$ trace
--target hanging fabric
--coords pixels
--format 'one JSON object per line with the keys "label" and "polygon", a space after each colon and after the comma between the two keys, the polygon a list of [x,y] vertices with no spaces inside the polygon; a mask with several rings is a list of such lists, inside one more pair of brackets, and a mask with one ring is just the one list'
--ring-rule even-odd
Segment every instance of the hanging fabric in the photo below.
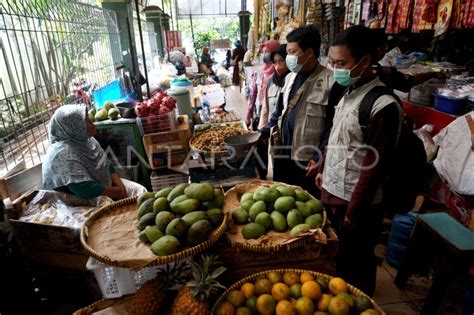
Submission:
{"label": "hanging fabric", "polygon": [[467,28],[469,28],[474,27],[474,0],[466,0],[465,6],[464,9],[464,15],[463,26]]}
{"label": "hanging fabric", "polygon": [[409,28],[410,19],[409,19],[412,9],[413,1],[411,0],[402,0],[399,2],[398,11],[398,16],[396,20],[398,21],[398,27],[397,32],[402,29],[406,29]]}
{"label": "hanging fabric", "polygon": [[424,6],[422,15],[422,19],[427,22],[432,23],[436,23],[437,19],[437,11],[438,5],[440,1],[438,0],[425,0],[424,2]]}
{"label": "hanging fabric", "polygon": [[388,7],[388,11],[386,27],[386,33],[392,34],[395,33],[395,26],[394,21],[396,9],[397,9],[398,1],[395,0],[391,2],[390,3]]}

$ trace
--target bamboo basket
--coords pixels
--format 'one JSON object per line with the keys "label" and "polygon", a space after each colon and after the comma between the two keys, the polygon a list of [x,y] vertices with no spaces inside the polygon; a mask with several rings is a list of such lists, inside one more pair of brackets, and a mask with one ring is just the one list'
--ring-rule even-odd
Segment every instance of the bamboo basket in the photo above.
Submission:
{"label": "bamboo basket", "polygon": [[[326,274],[321,273],[309,270],[299,269],[273,269],[260,272],[246,277],[235,283],[226,290],[217,300],[213,306],[211,310],[211,315],[217,314],[216,313],[218,305],[223,302],[229,293],[234,290],[239,290],[244,283],[248,282],[252,282],[261,276],[266,276],[270,272],[276,272],[280,273],[291,272],[295,272],[299,274],[299,275],[304,272],[308,272],[316,278],[319,277],[323,277],[327,281],[331,280],[333,277]],[[349,293],[350,293],[356,296],[365,296],[369,298],[373,305],[373,308],[380,312],[383,315],[387,315],[376,303],[376,302],[359,289],[349,284],[348,285],[349,289]]]}
{"label": "bamboo basket", "polygon": [[[81,242],[87,254],[110,266],[129,268],[135,268],[128,263],[103,255],[90,246],[88,242],[89,237],[89,229],[98,219],[107,214],[122,211],[127,207],[132,211],[136,212],[136,208],[129,207],[136,204],[137,198],[136,196],[117,201],[100,209],[94,213],[87,219],[82,228],[80,236]],[[199,253],[214,244],[224,233],[227,227],[228,218],[224,215],[220,226],[213,230],[208,240],[193,247],[187,248],[174,254],[163,256],[158,256],[145,266],[153,266],[171,263]],[[136,229],[135,225],[130,225],[132,229]],[[148,246],[143,248],[150,251]]]}
{"label": "bamboo basket", "polygon": [[[273,253],[281,251],[290,251],[296,248],[308,245],[314,242],[314,232],[302,234],[301,236],[295,238],[289,242],[282,244],[269,245],[261,243],[257,244],[250,244],[246,242],[235,238],[236,234],[229,230],[226,233],[226,238],[228,242],[232,247],[236,247],[245,250],[261,253]],[[232,209],[237,205],[228,205],[230,194],[237,194],[242,187],[249,184],[254,185],[270,187],[272,185],[279,182],[266,181],[262,180],[253,180],[246,184],[238,185],[226,192],[224,202],[223,212],[228,218],[229,222],[231,222],[230,218]],[[321,227],[315,230],[322,230],[328,223],[327,214],[324,208],[322,213],[323,219]],[[280,183],[286,186],[304,191],[314,199],[314,197],[305,190],[298,186],[290,185],[284,183]],[[268,233],[275,235],[287,234],[290,232],[288,231],[280,233],[273,231],[269,231]]]}

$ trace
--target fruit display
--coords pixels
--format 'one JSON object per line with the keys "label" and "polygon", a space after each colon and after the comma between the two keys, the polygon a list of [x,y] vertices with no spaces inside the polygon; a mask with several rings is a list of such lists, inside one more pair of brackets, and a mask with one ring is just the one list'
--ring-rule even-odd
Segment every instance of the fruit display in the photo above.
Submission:
{"label": "fruit display", "polygon": [[216,152],[221,152],[226,150],[226,147],[224,141],[227,137],[249,133],[250,132],[242,128],[240,123],[234,123],[236,124],[218,125],[206,125],[210,127],[205,128],[201,128],[197,134],[192,138],[190,142],[190,146],[199,151]]}
{"label": "fruit display", "polygon": [[226,269],[217,261],[218,257],[213,255],[202,255],[198,262],[194,261],[191,264],[192,276],[190,281],[189,281],[181,288],[172,305],[171,314],[180,314],[184,315],[199,314],[210,314],[210,308],[208,303],[210,298],[214,295],[225,289],[226,288],[217,281],[218,277],[224,273]]}
{"label": "fruit display", "polygon": [[109,101],[104,103],[104,106],[97,111],[94,107],[88,111],[88,118],[92,121],[103,121],[108,119],[113,120],[119,119],[120,113],[119,111],[112,102]]}
{"label": "fruit display", "polygon": [[313,197],[304,190],[286,185],[282,183],[275,183],[270,186],[264,185],[256,185],[252,186],[252,191],[246,191],[240,194],[235,195],[239,203],[230,211],[234,224],[244,226],[239,230],[244,240],[257,239],[269,232],[278,233],[286,233],[291,237],[295,237],[302,233],[315,229],[321,228],[324,223],[324,210],[321,201]]}
{"label": "fruit display", "polygon": [[141,102],[137,102],[135,105],[135,112],[138,117],[144,117],[160,115],[166,114],[172,110],[176,107],[176,100],[163,91],[159,91],[153,95],[149,100]]}
{"label": "fruit display", "polygon": [[274,270],[259,273],[243,279],[232,286],[218,299],[212,310],[212,314],[222,315],[227,314],[244,314],[287,315],[291,314],[296,315],[347,315],[351,314],[370,315],[384,314],[371,299],[360,291],[346,283],[343,279],[311,271],[288,269]]}
{"label": "fruit display", "polygon": [[216,188],[208,183],[195,183],[191,184],[183,183],[173,187],[164,188],[157,192],[146,192],[140,195],[137,200],[138,207],[137,214],[140,241],[151,244],[150,248],[154,254],[161,256],[174,254],[186,246],[193,247],[207,240],[214,229],[222,223],[223,215],[221,208],[224,201],[224,195],[221,189]]}

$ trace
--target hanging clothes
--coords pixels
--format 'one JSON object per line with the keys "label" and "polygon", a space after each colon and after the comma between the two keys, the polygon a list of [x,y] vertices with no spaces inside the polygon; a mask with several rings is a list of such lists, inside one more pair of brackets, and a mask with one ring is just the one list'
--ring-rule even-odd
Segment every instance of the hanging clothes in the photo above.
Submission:
{"label": "hanging clothes", "polygon": [[434,37],[439,36],[443,34],[447,31],[450,24],[451,15],[453,6],[453,0],[441,0],[438,7],[437,14],[437,21],[435,27],[435,32]]}

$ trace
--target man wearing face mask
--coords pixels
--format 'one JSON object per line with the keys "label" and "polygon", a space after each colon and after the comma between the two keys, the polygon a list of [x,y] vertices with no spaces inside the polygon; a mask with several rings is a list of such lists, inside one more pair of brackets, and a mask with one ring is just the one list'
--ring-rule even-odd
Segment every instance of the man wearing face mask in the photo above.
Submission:
{"label": "man wearing face mask", "polygon": [[380,188],[388,170],[388,161],[394,150],[400,130],[402,115],[401,107],[393,96],[386,94],[379,97],[374,101],[367,129],[363,130],[359,122],[359,110],[363,99],[375,87],[384,86],[372,68],[376,48],[368,28],[361,26],[354,26],[339,34],[334,40],[329,52],[329,61],[333,68],[333,73],[336,83],[333,88],[342,86],[345,90],[344,94],[337,104],[325,157],[319,168],[316,183],[321,189],[321,198],[327,210],[329,218],[339,237],[339,244],[336,259],[336,273],[370,296],[374,295],[376,279],[376,260],[374,249],[380,236],[383,220],[383,212],[380,206],[381,199]]}
{"label": "man wearing face mask", "polygon": [[[266,126],[260,129],[263,136],[269,135],[271,127],[275,127],[272,132],[273,180],[301,186],[314,195],[319,195],[314,183],[319,157],[319,145],[327,120],[331,116],[330,109],[328,109],[328,94],[333,82],[332,73],[320,64],[318,60],[321,39],[318,30],[313,27],[303,27],[293,31],[287,35],[287,48],[286,65],[291,72],[287,76],[275,110]],[[284,149],[274,150],[279,147]]]}

